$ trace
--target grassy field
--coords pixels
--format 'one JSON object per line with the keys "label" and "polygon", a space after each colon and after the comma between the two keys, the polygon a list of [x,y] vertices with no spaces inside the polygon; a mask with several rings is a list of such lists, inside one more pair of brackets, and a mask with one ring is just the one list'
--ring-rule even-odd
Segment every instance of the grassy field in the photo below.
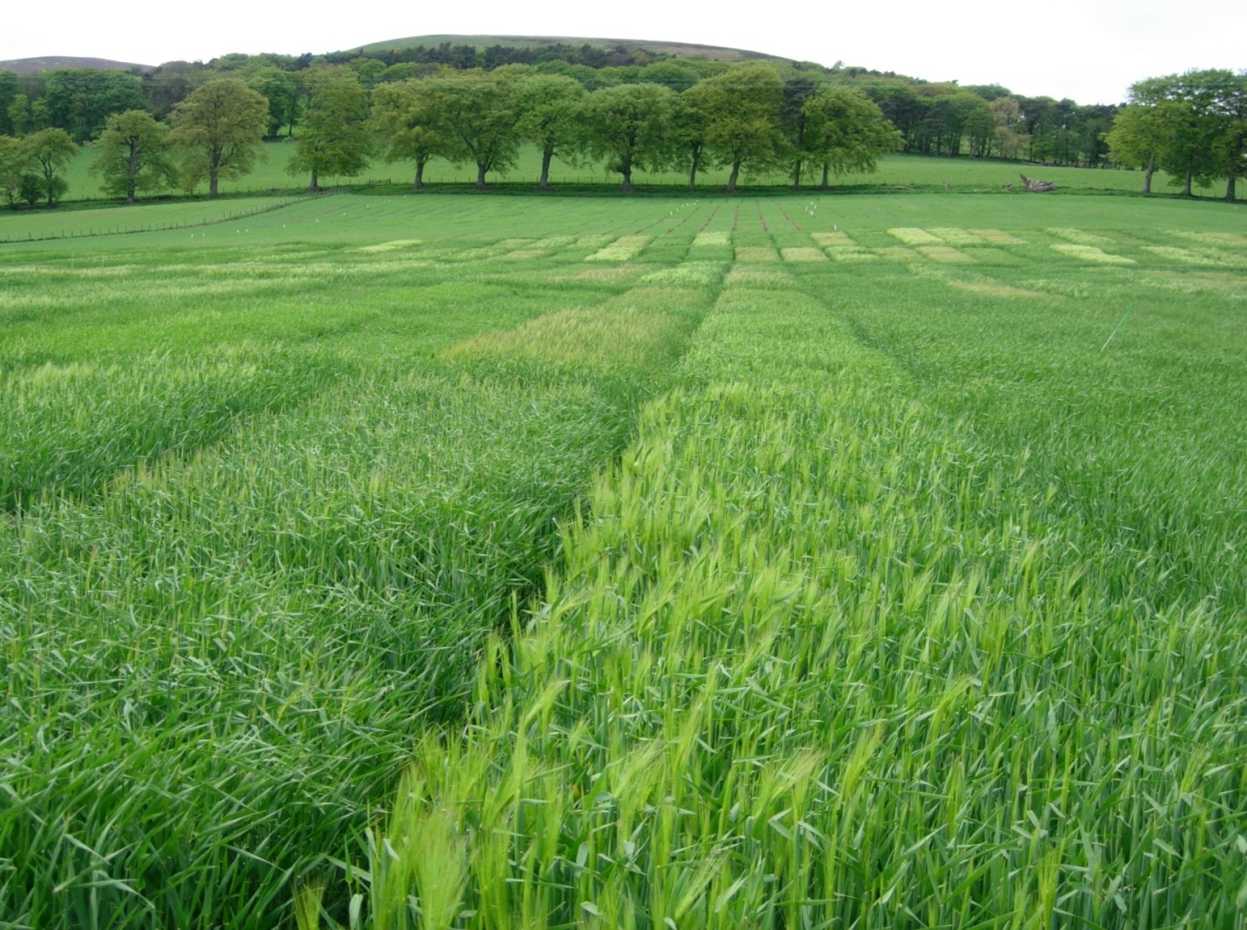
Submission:
{"label": "grassy field", "polygon": [[[1240,413],[1247,366],[1247,222],[1235,206],[1120,197],[887,195],[713,198],[486,198],[435,194],[169,204],[65,213],[94,236],[0,246],[0,885],[0,928],[543,927],[1241,927],[1247,905],[1247,425]],[[4,235],[51,215],[5,217]]]}
{"label": "grassy field", "polygon": [[[1058,183],[1063,193],[1097,191],[1137,192],[1143,184],[1141,172],[1112,169],[1053,168],[993,160],[934,158],[899,154],[884,158],[877,174],[849,175],[832,180],[839,191],[871,192],[883,187],[904,186],[921,190],[963,192],[1001,191],[1006,183],[1020,184],[1019,172]],[[222,181],[221,193],[296,192],[307,186],[307,178],[289,176],[284,169],[295,147],[288,142],[265,144],[266,159],[258,165],[256,171],[236,181]],[[551,183],[567,186],[619,185],[619,175],[606,172],[600,164],[570,165],[556,158],[551,167]],[[102,199],[99,180],[88,172],[96,153],[84,148],[68,168],[66,202]],[[320,178],[322,186],[372,184],[410,186],[415,165],[376,163],[355,179]],[[535,187],[540,173],[540,153],[533,147],[525,147],[516,168],[505,174],[490,174],[489,182],[510,187]],[[437,158],[426,167],[425,180],[429,185],[473,185],[477,176],[474,164],[457,167]],[[636,171],[633,182],[645,189],[686,188],[688,173],[680,171],[650,172]],[[792,178],[783,173],[752,174],[745,172],[741,182],[744,186],[790,187]],[[699,173],[699,186],[707,190],[726,187],[729,170],[712,168]],[[1153,190],[1158,194],[1173,191],[1162,172],[1154,180]],[[817,186],[821,178],[819,171],[807,169],[803,184]],[[1221,187],[1196,191],[1207,196],[1220,196]],[[206,192],[206,182],[196,191],[200,196]]]}

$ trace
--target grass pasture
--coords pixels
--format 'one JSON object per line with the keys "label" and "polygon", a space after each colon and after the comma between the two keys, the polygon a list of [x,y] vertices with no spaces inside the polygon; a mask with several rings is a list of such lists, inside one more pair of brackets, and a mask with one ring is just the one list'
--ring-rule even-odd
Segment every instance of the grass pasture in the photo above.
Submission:
{"label": "grass pasture", "polygon": [[[0,244],[0,928],[586,928],[1241,927],[1247,905],[1247,442],[1247,224],[1234,206],[1119,197],[947,196],[943,194],[634,199],[339,195],[309,199],[136,207],[181,228]],[[140,223],[117,210],[68,212],[89,231]],[[45,215],[4,217],[3,235]]]}
{"label": "grass pasture", "polygon": [[[847,175],[831,180],[838,192],[875,192],[882,188],[902,187],[917,191],[961,193],[1001,192],[1006,184],[1020,185],[1019,172],[1060,184],[1059,194],[1098,192],[1138,193],[1142,185],[1142,172],[1119,169],[1086,169],[1042,166],[1002,161],[895,154],[882,158],[877,174]],[[231,195],[298,194],[304,190],[309,178],[289,175],[284,169],[296,146],[287,142],[273,142],[263,145],[264,158],[253,172],[235,181],[221,181],[220,192]],[[569,164],[557,158],[552,162],[550,180],[557,188],[603,192],[619,187],[620,177],[596,163]],[[355,178],[320,178],[322,186],[361,186],[410,187],[414,174],[414,164],[377,162]],[[508,172],[490,172],[490,185],[531,194],[540,175],[541,154],[534,146],[524,146],[516,167]],[[88,147],[82,150],[65,172],[69,188],[65,202],[102,200],[99,178],[88,173],[96,153]],[[425,181],[431,186],[471,187],[476,181],[475,165],[456,166],[437,158],[426,166]],[[634,182],[640,190],[668,194],[687,187],[687,173],[681,170],[650,171],[634,171]],[[785,172],[746,172],[739,182],[746,187],[790,188],[793,179]],[[711,166],[698,173],[698,187],[704,192],[724,190],[730,169]],[[1157,173],[1152,186],[1157,195],[1177,192],[1164,173]],[[818,187],[822,170],[807,167],[803,181],[805,188]],[[1216,186],[1195,191],[1199,196],[1219,198],[1223,189]],[[200,197],[206,193],[206,182],[195,191]]]}

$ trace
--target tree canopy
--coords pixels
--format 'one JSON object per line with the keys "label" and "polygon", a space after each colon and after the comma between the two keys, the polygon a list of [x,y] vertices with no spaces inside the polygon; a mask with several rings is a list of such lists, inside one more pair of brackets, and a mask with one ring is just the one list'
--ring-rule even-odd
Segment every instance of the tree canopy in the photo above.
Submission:
{"label": "tree canopy", "polygon": [[137,191],[151,191],[176,184],[177,171],[165,142],[170,129],[143,110],[129,110],[109,117],[105,129],[97,144],[98,154],[91,171],[103,177],[103,189],[107,192],[126,199],[127,203],[134,203]]}
{"label": "tree canopy", "polygon": [[206,178],[209,183],[209,198],[217,198],[219,179],[236,179],[251,171],[257,159],[263,155],[261,144],[268,122],[268,103],[262,95],[246,86],[241,80],[228,78],[210,81],[192,92],[172,113],[173,130],[167,140],[181,151],[181,179],[184,186],[192,188]]}
{"label": "tree canopy", "polygon": [[285,168],[289,174],[310,173],[309,190],[318,191],[320,176],[355,177],[367,167],[372,146],[372,137],[368,130],[369,114],[369,95],[352,70],[337,67],[311,72],[305,80],[309,100],[298,137],[296,150]]}
{"label": "tree canopy", "polygon": [[674,137],[672,124],[676,94],[667,87],[654,84],[630,84],[602,89],[591,95],[586,112],[587,146],[594,157],[607,160],[608,170],[621,174],[621,190],[632,190],[632,171],[636,168],[655,170],[664,166],[672,156]]}

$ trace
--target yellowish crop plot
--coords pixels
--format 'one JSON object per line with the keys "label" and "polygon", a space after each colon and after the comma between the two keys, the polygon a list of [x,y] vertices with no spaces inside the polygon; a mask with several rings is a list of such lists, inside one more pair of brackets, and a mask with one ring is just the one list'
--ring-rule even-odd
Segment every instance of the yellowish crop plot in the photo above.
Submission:
{"label": "yellowish crop plot", "polygon": [[927,231],[936,236],[946,244],[953,246],[979,246],[987,244],[987,240],[970,230],[954,227],[941,227],[939,228],[929,228]]}
{"label": "yellowish crop plot", "polygon": [[717,284],[722,277],[725,269],[725,263],[693,261],[684,263],[673,268],[665,269],[645,275],[640,280],[642,284],[664,284],[673,286],[704,287]]}
{"label": "yellowish crop plot", "polygon": [[1046,230],[1048,234],[1074,244],[1094,247],[1112,246],[1117,243],[1112,238],[1087,232],[1078,228],[1060,227],[1053,227]]}
{"label": "yellowish crop plot", "polygon": [[536,259],[548,256],[550,254],[548,250],[542,249],[519,249],[502,255],[502,259],[509,260],[519,261]]}
{"label": "yellowish crop plot", "polygon": [[608,234],[591,234],[577,237],[574,241],[576,248],[590,248],[595,249],[603,247],[612,241],[614,237]]}
{"label": "yellowish crop plot", "polygon": [[358,251],[376,253],[408,248],[422,244],[422,240],[416,239],[405,239],[403,240],[394,240],[374,245],[367,246],[359,248]]}
{"label": "yellowish crop plot", "polygon": [[969,229],[968,232],[978,236],[988,243],[994,245],[1024,245],[1027,241],[999,229],[989,229]]}
{"label": "yellowish crop plot", "polygon": [[701,292],[695,289],[646,287],[627,292],[596,307],[568,309],[538,317],[513,329],[480,334],[444,350],[442,356],[450,361],[490,356],[532,360],[558,367],[592,366],[605,368],[642,366],[666,345],[678,341],[681,331],[687,327],[686,315],[680,312],[702,300]]}
{"label": "yellowish crop plot", "polygon": [[1234,273],[1200,272],[1183,272],[1177,273],[1145,270],[1138,273],[1137,280],[1141,283],[1150,287],[1188,295],[1213,294],[1219,299],[1242,303],[1247,301],[1247,287],[1244,287],[1242,275]]}
{"label": "yellowish crop plot", "polygon": [[824,262],[828,260],[823,251],[814,247],[783,247],[781,253],[784,261],[793,262]]}
{"label": "yellowish crop plot", "polygon": [[735,255],[738,262],[754,263],[765,262],[776,262],[781,259],[775,248],[768,246],[736,246]]}
{"label": "yellowish crop plot", "polygon": [[944,241],[937,236],[921,228],[907,227],[900,227],[887,230],[889,234],[907,245],[915,246],[922,245],[942,245]]}
{"label": "yellowish crop plot", "polygon": [[755,266],[736,265],[727,276],[724,282],[725,289],[740,288],[754,288],[772,290],[784,290],[793,286],[793,278],[788,273],[778,270],[762,269]]}
{"label": "yellowish crop plot", "polygon": [[952,287],[970,292],[987,296],[1010,298],[1032,298],[1049,296],[1041,292],[1025,289],[990,281],[956,281],[950,280],[946,282]]}
{"label": "yellowish crop plot", "polygon": [[1209,251],[1198,253],[1182,248],[1170,246],[1144,245],[1142,249],[1159,257],[1192,265],[1207,266],[1215,266],[1226,265],[1224,261],[1216,257]]}
{"label": "yellowish crop plot", "polygon": [[1178,237],[1205,244],[1211,244],[1247,247],[1247,235],[1235,233],[1221,232],[1200,232],[1188,230],[1168,230],[1169,234]]}
{"label": "yellowish crop plot", "polygon": [[636,257],[653,240],[653,236],[632,235],[620,237],[609,245],[587,257],[585,261],[605,261],[618,262],[629,261]]}
{"label": "yellowish crop plot", "polygon": [[838,262],[861,262],[878,261],[878,256],[868,249],[858,246],[825,246],[824,250],[828,256]]}
{"label": "yellowish crop plot", "polygon": [[730,233],[723,231],[703,231],[696,234],[692,244],[694,247],[731,245],[731,240]]}
{"label": "yellowish crop plot", "polygon": [[568,235],[557,235],[541,238],[532,244],[532,248],[547,250],[552,250],[565,248],[577,242],[577,237]]}
{"label": "yellowish crop plot", "polygon": [[974,261],[973,257],[962,251],[946,245],[934,245],[932,246],[918,246],[916,250],[925,257],[935,262],[948,263],[970,263]]}
{"label": "yellowish crop plot", "polygon": [[1054,244],[1049,247],[1054,251],[1083,261],[1097,263],[1127,265],[1136,263],[1133,259],[1123,256],[1107,253],[1094,245],[1074,244]]}

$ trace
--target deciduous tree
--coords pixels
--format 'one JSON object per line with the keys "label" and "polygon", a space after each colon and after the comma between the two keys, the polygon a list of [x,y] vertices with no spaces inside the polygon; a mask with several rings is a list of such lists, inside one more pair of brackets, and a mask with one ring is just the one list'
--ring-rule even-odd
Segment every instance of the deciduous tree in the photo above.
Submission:
{"label": "deciduous tree", "polygon": [[78,147],[64,130],[57,128],[48,128],[28,136],[23,141],[28,159],[33,163],[40,193],[49,207],[53,206],[68,189],[68,182],[59,174],[78,151]]}
{"label": "deciduous tree", "polygon": [[360,85],[356,72],[348,67],[322,68],[309,73],[304,80],[308,95],[307,107],[300,125],[296,151],[286,166],[287,173],[310,172],[309,190],[318,191],[320,176],[355,177],[368,166],[372,145],[371,135],[368,131],[369,109],[368,92]]}
{"label": "deciduous tree", "polygon": [[266,135],[270,138],[277,138],[285,128],[292,136],[298,117],[299,87],[296,77],[289,72],[267,64],[252,71],[247,78],[247,85],[264,96],[268,103],[268,121]]}
{"label": "deciduous tree", "polygon": [[829,175],[856,172],[874,172],[881,156],[899,149],[903,143],[902,135],[885,120],[879,108],[862,93],[848,87],[825,87],[805,103],[807,149],[812,160],[823,164],[821,188],[825,190],[829,187]]}
{"label": "deciduous tree", "polygon": [[707,125],[706,115],[695,95],[684,91],[674,100],[673,109],[674,156],[677,167],[681,164],[688,168],[688,187],[690,191],[696,189],[698,171],[714,164],[713,156],[707,149],[706,133]]}
{"label": "deciduous tree", "polygon": [[672,122],[676,93],[661,85],[642,83],[603,88],[591,94],[587,111],[588,144],[592,156],[607,161],[608,170],[620,173],[622,178],[621,189],[626,192],[632,190],[632,171],[636,168],[655,170],[665,165],[670,159],[674,136]]}
{"label": "deciduous tree", "polygon": [[150,191],[174,185],[177,179],[177,171],[166,144],[169,129],[144,110],[130,110],[109,117],[97,145],[98,155],[90,171],[103,177],[102,189],[113,195],[125,197],[127,203],[134,204],[137,191]]}
{"label": "deciduous tree", "polygon": [[16,208],[25,175],[30,164],[29,155],[21,140],[5,135],[0,135],[0,193],[11,208]]}
{"label": "deciduous tree", "polygon": [[258,157],[263,157],[262,141],[268,122],[268,104],[264,97],[235,78],[211,80],[194,91],[172,113],[173,130],[167,140],[181,150],[181,181],[186,187],[193,188],[204,179],[209,180],[209,198],[217,198],[219,179],[233,180],[252,171]]}
{"label": "deciduous tree", "polygon": [[542,164],[539,182],[540,190],[548,189],[550,165],[554,157],[573,158],[578,147],[583,141],[582,127],[586,92],[579,82],[567,76],[554,74],[535,74],[522,79],[518,88],[521,132],[526,139],[538,145],[542,153]]}
{"label": "deciduous tree", "polygon": [[50,125],[64,128],[77,143],[85,142],[97,136],[103,129],[108,115],[133,109],[143,109],[145,104],[141,79],[125,72],[86,68],[55,70],[47,74],[45,101],[48,108]]}
{"label": "deciduous tree", "polygon": [[1112,158],[1118,165],[1142,168],[1144,172],[1142,194],[1151,194],[1151,182],[1158,163],[1172,139],[1173,130],[1179,123],[1178,114],[1168,111],[1176,109],[1172,101],[1161,101],[1153,104],[1133,103],[1118,111],[1111,131],[1106,135]]}
{"label": "deciduous tree", "polygon": [[518,88],[520,75],[527,73],[527,69],[515,70],[516,66],[507,66],[488,73],[477,70],[448,75],[444,77],[447,109],[453,116],[447,121],[446,128],[452,143],[449,158],[456,163],[471,162],[477,166],[476,189],[484,189],[488,172],[498,170],[504,171],[514,166],[517,160],[521,138],[519,125],[522,116]]}
{"label": "deciduous tree", "polygon": [[776,71],[767,65],[747,65],[704,80],[689,91],[705,115],[705,135],[707,148],[731,169],[726,190],[735,191],[742,167],[765,169],[778,163],[784,142],[780,118],[780,107],[783,95],[783,83]]}
{"label": "deciduous tree", "polygon": [[432,158],[450,154],[452,147],[446,126],[446,98],[444,83],[436,79],[427,79],[380,85],[373,94],[373,123],[382,148],[382,156],[387,162],[414,161],[415,169],[413,188],[423,188],[424,168]]}

